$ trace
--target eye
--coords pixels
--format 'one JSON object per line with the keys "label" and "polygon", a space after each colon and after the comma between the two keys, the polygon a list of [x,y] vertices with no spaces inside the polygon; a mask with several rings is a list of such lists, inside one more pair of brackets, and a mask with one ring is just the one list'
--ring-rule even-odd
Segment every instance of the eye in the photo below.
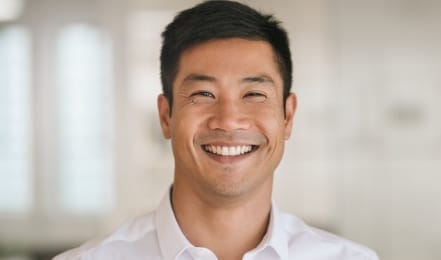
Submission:
{"label": "eye", "polygon": [[212,102],[215,98],[214,94],[208,91],[195,91],[197,92],[193,92],[189,97],[192,103],[208,103]]}
{"label": "eye", "polygon": [[265,97],[265,95],[261,93],[257,92],[250,92],[245,95],[247,97]]}
{"label": "eye", "polygon": [[198,91],[193,93],[189,96],[192,97],[198,97],[196,96],[207,97],[214,98],[214,96],[211,92],[205,91]]}
{"label": "eye", "polygon": [[252,91],[254,92],[247,92],[244,97],[244,98],[254,102],[262,102],[266,100],[267,98],[267,97],[264,93],[258,92]]}

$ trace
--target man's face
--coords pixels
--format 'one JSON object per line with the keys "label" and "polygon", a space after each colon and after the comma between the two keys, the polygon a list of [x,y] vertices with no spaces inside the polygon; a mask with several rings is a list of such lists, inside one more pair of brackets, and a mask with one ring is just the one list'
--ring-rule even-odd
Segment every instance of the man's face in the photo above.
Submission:
{"label": "man's face", "polygon": [[163,133],[166,138],[170,138],[175,159],[175,174],[174,187],[205,195],[209,194],[224,197],[235,197],[261,191],[270,191],[272,186],[273,173],[280,161],[284,150],[284,143],[291,133],[292,120],[296,105],[296,98],[292,93],[283,107],[283,84],[272,48],[267,42],[233,38],[222,40],[216,40],[199,44],[183,52],[180,59],[179,69],[173,85],[174,105],[170,116],[170,107],[165,97],[161,94],[158,99],[158,106]]}

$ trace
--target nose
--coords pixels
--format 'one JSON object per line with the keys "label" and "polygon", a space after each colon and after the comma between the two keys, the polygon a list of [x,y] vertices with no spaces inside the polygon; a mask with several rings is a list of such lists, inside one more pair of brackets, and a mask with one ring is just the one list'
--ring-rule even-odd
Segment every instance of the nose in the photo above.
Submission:
{"label": "nose", "polygon": [[237,101],[229,100],[219,100],[213,109],[213,115],[209,118],[208,123],[209,129],[214,130],[222,130],[226,131],[241,130],[246,130],[250,128],[251,124],[251,116]]}

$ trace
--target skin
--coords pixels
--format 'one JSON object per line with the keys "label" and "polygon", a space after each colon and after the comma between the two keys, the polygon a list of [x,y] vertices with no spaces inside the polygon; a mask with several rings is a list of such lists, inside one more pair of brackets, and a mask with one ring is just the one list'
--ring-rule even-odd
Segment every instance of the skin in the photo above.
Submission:
{"label": "skin", "polygon": [[[192,244],[211,249],[219,259],[242,259],[243,254],[256,247],[265,234],[269,219],[274,171],[282,158],[285,141],[290,137],[296,104],[296,96],[291,93],[283,107],[283,83],[271,45],[263,41],[233,38],[211,41],[199,44],[183,52],[181,56],[178,72],[173,85],[174,104],[170,115],[170,106],[164,95],[158,96],[158,109],[164,137],[171,140],[175,161],[175,171],[172,198],[173,209],[181,229]],[[234,154],[222,155],[212,153],[217,148],[239,147],[241,151],[252,149],[249,153],[241,154],[233,149]]]}

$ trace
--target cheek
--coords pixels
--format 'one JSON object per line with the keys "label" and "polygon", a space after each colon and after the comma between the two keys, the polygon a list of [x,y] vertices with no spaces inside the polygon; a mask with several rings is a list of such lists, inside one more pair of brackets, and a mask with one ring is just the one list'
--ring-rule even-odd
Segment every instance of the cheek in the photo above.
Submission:
{"label": "cheek", "polygon": [[258,126],[266,137],[269,145],[269,152],[272,153],[279,151],[284,148],[285,140],[285,131],[284,118],[278,114],[272,113],[271,116],[266,117],[261,119],[258,123],[261,126]]}
{"label": "cheek", "polygon": [[182,109],[178,111],[173,111],[176,113],[172,115],[171,128],[171,134],[173,139],[179,139],[178,142],[187,142],[193,139],[203,123],[204,118],[202,113],[195,113],[194,111],[187,109]]}
{"label": "cheek", "polygon": [[274,135],[275,135],[282,132],[283,131],[284,123],[285,122],[283,110],[275,106],[271,106],[271,107],[262,108],[254,111],[253,113],[257,123],[264,127],[269,134]]}
{"label": "cheek", "polygon": [[192,153],[193,147],[192,148],[194,132],[192,130],[185,121],[181,120],[177,121],[175,120],[171,129],[171,142],[173,153],[176,158],[182,158],[179,160],[183,160],[187,161],[187,157]]}

